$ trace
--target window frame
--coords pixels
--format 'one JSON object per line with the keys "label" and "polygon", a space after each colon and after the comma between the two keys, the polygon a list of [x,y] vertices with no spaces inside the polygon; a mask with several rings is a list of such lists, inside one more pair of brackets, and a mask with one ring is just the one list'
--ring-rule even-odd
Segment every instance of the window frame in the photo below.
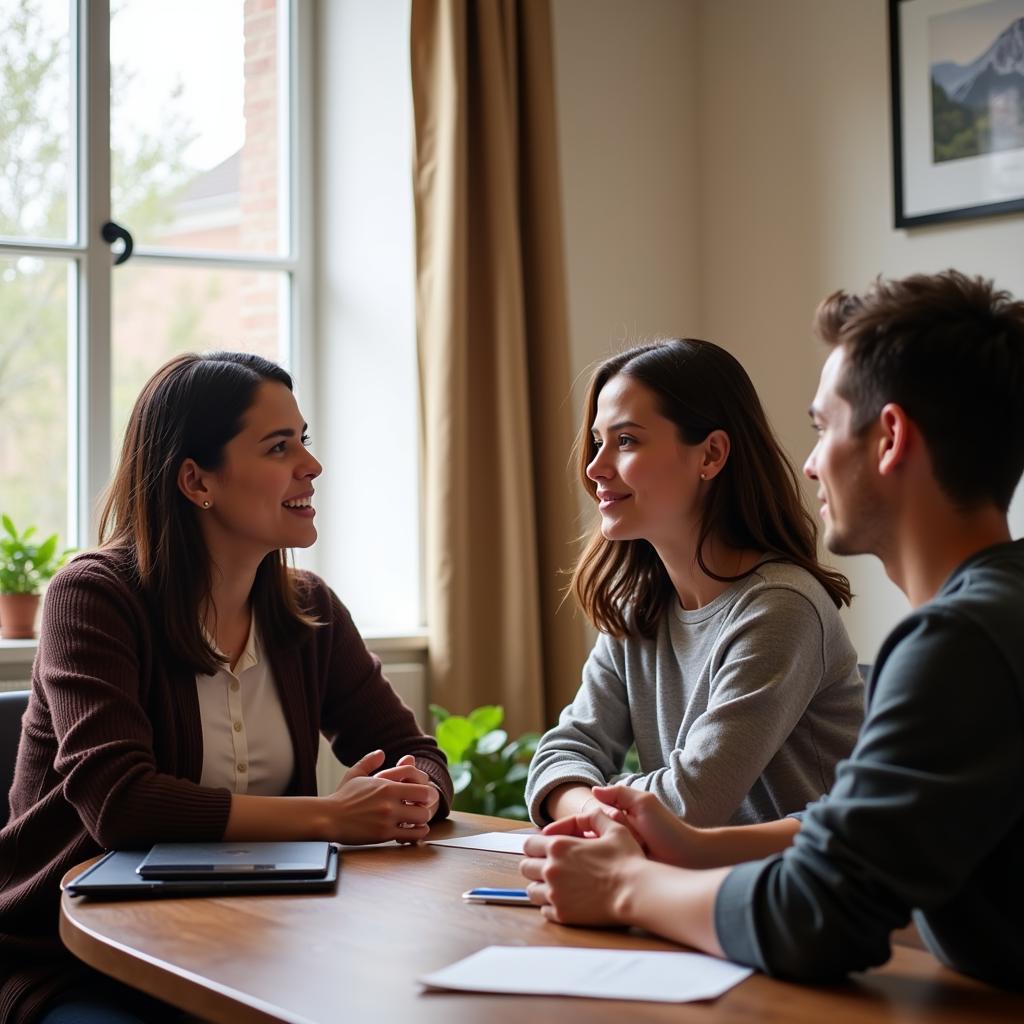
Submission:
{"label": "window frame", "polygon": [[[70,16],[70,76],[73,90],[71,127],[69,201],[74,207],[73,238],[64,242],[0,237],[0,257],[60,258],[69,261],[67,341],[68,383],[66,427],[68,446],[66,538],[69,545],[81,548],[97,543],[100,498],[112,471],[112,274],[117,272],[100,228],[111,219],[110,103],[110,0],[68,0]],[[278,255],[201,252],[137,245],[131,258],[139,264],[279,272],[284,275],[285,335],[279,341],[278,359],[302,382],[308,382],[301,399],[308,420],[314,418],[315,314],[313,295],[315,248],[313,210],[313,68],[314,38],[312,5],[294,0],[277,0],[278,34],[282,73],[278,95],[281,190],[280,219],[286,251]]]}

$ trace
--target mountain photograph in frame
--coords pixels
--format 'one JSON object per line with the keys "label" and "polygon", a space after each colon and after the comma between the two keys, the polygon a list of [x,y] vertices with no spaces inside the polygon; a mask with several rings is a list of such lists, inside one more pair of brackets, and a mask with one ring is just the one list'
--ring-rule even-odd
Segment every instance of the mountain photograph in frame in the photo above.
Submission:
{"label": "mountain photograph in frame", "polygon": [[895,227],[904,227],[1024,211],[1024,0],[890,0],[890,35]]}

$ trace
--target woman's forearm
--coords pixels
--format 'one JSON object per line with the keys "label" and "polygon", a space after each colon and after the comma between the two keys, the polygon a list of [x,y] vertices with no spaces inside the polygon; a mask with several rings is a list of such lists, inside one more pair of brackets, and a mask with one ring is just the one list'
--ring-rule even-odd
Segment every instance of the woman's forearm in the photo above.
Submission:
{"label": "woman's forearm", "polygon": [[422,840],[429,834],[429,823],[439,805],[440,793],[426,775],[409,762],[384,771],[375,776],[371,774],[383,760],[383,751],[377,750],[365,756],[346,772],[341,784],[335,792],[325,797],[270,797],[233,794],[224,838],[231,841],[320,840],[356,844],[396,841],[406,843]]}
{"label": "woman's forearm", "polygon": [[281,797],[232,794],[231,806],[223,839],[233,842],[327,840],[337,838],[332,835],[330,809],[325,801],[316,797]]}
{"label": "woman's forearm", "polygon": [[592,799],[592,791],[589,785],[578,782],[570,782],[559,785],[548,794],[543,803],[543,809],[549,818],[553,821],[576,815],[587,801]]}
{"label": "woman's forearm", "polygon": [[699,830],[700,841],[696,845],[695,856],[688,858],[688,865],[695,868],[708,869],[734,865],[771,856],[788,848],[800,829],[800,822],[792,817],[754,825],[730,826]]}

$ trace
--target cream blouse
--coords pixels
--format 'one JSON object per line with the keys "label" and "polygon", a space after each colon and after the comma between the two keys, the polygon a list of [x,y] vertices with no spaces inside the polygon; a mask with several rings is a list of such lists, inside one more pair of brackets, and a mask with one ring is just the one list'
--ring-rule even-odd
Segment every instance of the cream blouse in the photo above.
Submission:
{"label": "cream blouse", "polygon": [[233,667],[224,666],[213,675],[197,674],[196,679],[203,743],[201,786],[225,787],[237,794],[280,795],[285,792],[294,770],[294,753],[291,739],[269,662],[263,658],[257,626],[252,616],[245,648]]}

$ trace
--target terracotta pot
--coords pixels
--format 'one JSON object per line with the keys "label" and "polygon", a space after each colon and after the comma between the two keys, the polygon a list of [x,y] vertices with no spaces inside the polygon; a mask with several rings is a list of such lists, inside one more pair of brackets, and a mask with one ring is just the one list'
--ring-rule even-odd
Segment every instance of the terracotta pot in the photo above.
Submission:
{"label": "terracotta pot", "polygon": [[35,622],[40,599],[39,594],[0,594],[0,639],[31,639],[35,637]]}

